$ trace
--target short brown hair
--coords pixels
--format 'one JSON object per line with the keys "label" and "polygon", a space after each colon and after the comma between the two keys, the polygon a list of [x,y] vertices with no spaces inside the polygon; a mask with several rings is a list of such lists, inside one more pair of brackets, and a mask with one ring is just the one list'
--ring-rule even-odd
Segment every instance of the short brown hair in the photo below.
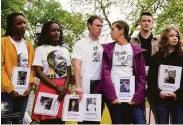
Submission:
{"label": "short brown hair", "polygon": [[143,12],[144,13],[141,13],[139,21],[140,20],[141,21],[142,16],[145,16],[143,15],[147,16],[151,16],[153,19],[152,13],[148,12]]}
{"label": "short brown hair", "polygon": [[89,23],[90,24],[92,25],[94,20],[97,19],[99,19],[102,23],[103,21],[104,20],[100,17],[96,15],[93,15],[89,17],[87,21],[87,27]]}

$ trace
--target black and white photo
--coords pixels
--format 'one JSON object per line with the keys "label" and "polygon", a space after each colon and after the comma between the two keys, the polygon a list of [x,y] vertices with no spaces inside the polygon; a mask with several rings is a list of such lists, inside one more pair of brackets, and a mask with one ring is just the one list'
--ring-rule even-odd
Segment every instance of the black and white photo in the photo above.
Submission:
{"label": "black and white photo", "polygon": [[21,95],[23,94],[28,87],[29,86],[30,72],[30,68],[20,67],[15,67],[13,68],[12,77],[12,82],[14,86],[14,90],[20,94]]}
{"label": "black and white photo", "polygon": [[56,50],[55,51],[51,51],[48,55],[47,57],[47,61],[50,67],[51,68],[52,68],[56,77],[54,78],[64,77],[66,75],[67,71],[67,61],[62,55],[64,54],[60,51]]}
{"label": "black and white photo", "polygon": [[83,105],[84,109],[83,116],[83,121],[101,121],[101,94],[85,94],[83,95],[84,107]]}
{"label": "black and white photo", "polygon": [[18,85],[25,85],[26,83],[27,72],[25,71],[18,71],[17,84]]}
{"label": "black and white photo", "polygon": [[35,106],[34,113],[36,114],[40,114],[52,116],[56,116],[58,113],[58,111],[60,104],[58,100],[58,95],[54,94],[47,93],[43,92],[39,92],[38,95]]}
{"label": "black and white photo", "polygon": [[176,70],[171,70],[165,69],[165,74],[166,76],[164,80],[165,83],[174,84],[175,84]]}
{"label": "black and white photo", "polygon": [[40,100],[40,108],[48,110],[50,110],[52,105],[53,99],[54,98],[46,97],[42,96]]}
{"label": "black and white photo", "polygon": [[96,103],[97,99],[95,98],[87,98],[86,103],[86,108],[87,106],[86,111],[92,111],[90,112],[96,111]]}
{"label": "black and white photo", "polygon": [[158,80],[158,85],[159,89],[165,91],[169,91],[173,92],[177,90],[179,87],[180,89],[180,83],[182,71],[182,67],[178,66],[164,65],[160,65],[159,68],[158,77],[159,75]]}

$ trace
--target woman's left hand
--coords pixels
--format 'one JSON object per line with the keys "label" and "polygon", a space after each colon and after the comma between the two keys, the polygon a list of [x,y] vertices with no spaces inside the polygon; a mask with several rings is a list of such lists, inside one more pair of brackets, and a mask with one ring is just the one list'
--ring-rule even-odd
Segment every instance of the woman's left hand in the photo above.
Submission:
{"label": "woman's left hand", "polygon": [[22,96],[24,96],[24,97],[29,95],[32,89],[32,85],[34,84],[30,83],[29,82],[29,86],[23,94]]}

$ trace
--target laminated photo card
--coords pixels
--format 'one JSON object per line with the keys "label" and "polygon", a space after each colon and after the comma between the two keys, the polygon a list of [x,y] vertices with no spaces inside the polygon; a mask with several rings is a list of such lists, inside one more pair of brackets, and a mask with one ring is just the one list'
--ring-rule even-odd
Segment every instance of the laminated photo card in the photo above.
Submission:
{"label": "laminated photo card", "polygon": [[79,103],[79,96],[77,95],[66,95],[64,99],[64,103],[62,115],[62,120],[65,121],[82,121],[83,117],[82,115],[83,113],[83,98]]}
{"label": "laminated photo card", "polygon": [[19,93],[21,95],[23,94],[28,87],[29,86],[30,72],[30,68],[19,67],[15,67],[13,68],[12,77],[12,82],[14,86],[15,91]]}
{"label": "laminated photo card", "polygon": [[58,95],[54,94],[47,93],[41,92],[39,92],[36,102],[35,108],[34,111],[35,114],[39,114],[52,116],[56,116],[58,113],[58,111],[60,104],[58,100]]}
{"label": "laminated photo card", "polygon": [[84,105],[82,106],[84,109],[83,117],[83,121],[101,121],[101,94],[84,94],[83,97]]}
{"label": "laminated photo card", "polygon": [[163,90],[164,91],[170,91],[174,92],[175,91],[179,88],[180,88],[180,84],[182,69],[182,67],[176,66],[164,65],[160,65],[159,70],[159,72],[158,76],[159,74],[158,83],[159,89]]}
{"label": "laminated photo card", "polygon": [[131,101],[135,92],[135,76],[126,76],[122,77],[118,76],[115,76],[115,81],[114,85],[115,83],[115,88],[118,98],[119,101],[122,102],[127,102],[127,103]]}

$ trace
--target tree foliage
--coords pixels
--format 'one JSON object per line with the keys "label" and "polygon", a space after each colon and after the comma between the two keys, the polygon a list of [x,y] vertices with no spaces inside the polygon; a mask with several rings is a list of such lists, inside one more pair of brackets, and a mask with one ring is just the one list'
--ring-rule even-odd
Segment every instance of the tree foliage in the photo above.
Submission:
{"label": "tree foliage", "polygon": [[[83,16],[79,13],[70,13],[62,9],[61,5],[60,3],[55,1],[56,0],[26,0],[24,4],[19,5],[18,3],[15,3],[19,6],[21,6],[21,12],[23,12],[27,19],[27,29],[29,36],[28,34],[29,39],[36,41],[35,27],[38,23],[42,24],[46,22],[47,21],[58,21],[62,26],[63,31],[65,39],[64,39],[66,43],[71,52],[73,44],[77,39],[79,39],[86,28]],[[8,2],[9,0],[2,1],[7,4],[7,10],[12,6],[11,1],[10,3]],[[5,17],[13,11],[8,11],[8,12],[4,14],[4,18]],[[6,10],[2,8],[2,13]],[[15,11],[20,11],[20,9],[16,9]],[[3,20],[3,23],[6,23],[6,20]],[[6,26],[2,27],[4,29],[5,27]],[[16,0],[18,1],[20,0]]]}
{"label": "tree foliage", "polygon": [[22,12],[26,3],[26,1],[24,0],[1,0],[1,30],[2,34],[0,35],[4,34],[6,26],[6,19],[7,15],[13,12]]}
{"label": "tree foliage", "polygon": [[183,34],[183,1],[181,0],[168,0],[168,2],[162,7],[163,9],[163,11],[159,14],[157,18],[156,23],[155,31],[158,33],[162,30],[162,28],[172,24],[177,26],[178,27],[180,32]]}
{"label": "tree foliage", "polygon": [[116,9],[116,13],[118,11],[122,14],[118,16],[125,15],[125,18],[122,19],[125,20],[130,24],[131,31],[130,29],[130,34],[131,36],[134,32],[134,31],[138,29],[139,23],[139,17],[142,12],[148,11],[152,13],[154,17],[154,32],[159,34],[161,30],[166,26],[172,24],[177,25],[182,33],[183,33],[183,1],[181,0],[135,0],[137,1],[131,0],[80,0],[80,6],[78,3],[79,0],[72,0],[71,6],[72,6],[74,12],[75,7],[77,10],[79,5],[81,9],[84,5],[85,8],[93,6],[94,10],[91,12],[95,12],[95,14],[101,15],[106,21],[110,28],[111,27],[111,23],[113,13],[115,15],[114,11],[110,11],[112,7]]}

